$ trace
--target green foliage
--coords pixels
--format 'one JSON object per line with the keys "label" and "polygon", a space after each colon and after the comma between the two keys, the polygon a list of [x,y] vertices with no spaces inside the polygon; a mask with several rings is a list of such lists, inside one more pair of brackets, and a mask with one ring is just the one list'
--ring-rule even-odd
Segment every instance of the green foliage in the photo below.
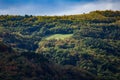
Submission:
{"label": "green foliage", "polygon": [[[51,63],[51,61],[61,65],[66,65],[64,66],[70,65],[78,68],[84,70],[86,70],[101,80],[118,80],[120,79],[119,74],[120,76],[120,63],[119,65],[120,59],[120,11],[114,11],[109,10],[105,11],[94,11],[87,14],[76,15],[62,16],[31,16],[27,15],[23,16],[19,16],[1,15],[0,18],[0,41],[2,41],[16,50],[24,52],[25,51],[30,51],[38,53],[44,55]],[[25,60],[26,62],[27,63],[26,58],[28,61],[32,61],[31,58],[36,57],[35,64],[39,63],[39,61],[43,61],[38,59],[39,56],[35,54],[31,53],[25,56],[26,52],[24,55],[19,57],[20,60],[19,60],[22,64],[22,60]],[[72,71],[68,69],[63,73],[66,76],[61,80],[72,78],[71,74],[77,71]],[[27,72],[27,76],[31,76],[31,74],[28,74],[32,71],[30,65],[29,64],[24,64],[24,68],[23,69]],[[47,78],[43,78],[48,80],[51,79],[51,75],[54,71],[48,71]],[[45,67],[46,65],[44,66],[45,71],[49,67]],[[36,65],[35,70],[36,70],[36,72],[38,67]],[[20,78],[19,77],[19,76],[15,78],[16,79]],[[56,75],[57,71],[55,71],[55,73]],[[66,74],[66,73],[70,73],[70,74]],[[58,80],[57,78],[54,79]]]}
{"label": "green foliage", "polygon": [[[5,45],[2,43],[0,43],[0,80],[29,80],[27,79],[31,80],[35,80],[33,79],[38,80],[74,80],[72,79],[79,80],[95,80],[95,79],[94,75],[91,74],[86,71],[82,70],[79,69],[79,68],[71,66],[62,66],[64,67],[57,65],[53,64],[52,62],[48,61],[48,59],[41,54],[38,54],[30,52],[21,52],[23,53],[16,52],[11,49],[11,52],[9,48],[9,47]],[[2,48],[2,52],[1,50]]]}

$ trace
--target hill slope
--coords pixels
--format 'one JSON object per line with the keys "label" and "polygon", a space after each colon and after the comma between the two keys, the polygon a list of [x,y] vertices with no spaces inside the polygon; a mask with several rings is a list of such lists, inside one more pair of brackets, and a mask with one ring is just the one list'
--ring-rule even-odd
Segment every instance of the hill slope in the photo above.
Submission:
{"label": "hill slope", "polygon": [[[60,65],[68,66],[68,65],[76,67],[79,69],[87,70],[90,74],[94,75],[101,80],[119,80],[120,78],[120,63],[119,65],[120,59],[120,11],[112,11],[108,10],[106,11],[94,11],[87,14],[76,15],[62,16],[31,16],[27,15],[23,16],[1,15],[0,18],[0,41],[2,41],[6,44],[13,48],[15,51],[19,51],[23,56],[23,59],[28,60],[29,64],[33,60],[26,58],[32,54],[35,52],[39,54],[34,54],[35,55],[41,54],[43,56],[50,62]],[[77,71],[71,71],[72,67],[69,72],[69,68],[67,72],[70,73],[69,75]],[[20,52],[33,52],[25,56],[28,53],[23,54]],[[62,69],[65,71],[64,73],[60,72],[66,76],[68,76],[67,74],[65,75],[66,71],[66,70]],[[52,72],[51,74],[50,72],[50,78],[51,76]],[[36,63],[35,61],[35,65],[37,65]],[[73,75],[77,75],[76,73]],[[60,38],[58,39],[55,38]],[[68,78],[71,76],[67,77]]]}
{"label": "hill slope", "polygon": [[15,52],[11,49],[5,45],[1,43],[0,44],[0,80],[29,80],[27,79],[32,80],[74,80],[72,79],[77,80],[93,80],[96,78],[89,73],[87,71],[81,70],[71,66],[71,67],[66,66],[62,67],[63,66],[58,66],[50,62],[42,55],[28,52],[20,53]]}

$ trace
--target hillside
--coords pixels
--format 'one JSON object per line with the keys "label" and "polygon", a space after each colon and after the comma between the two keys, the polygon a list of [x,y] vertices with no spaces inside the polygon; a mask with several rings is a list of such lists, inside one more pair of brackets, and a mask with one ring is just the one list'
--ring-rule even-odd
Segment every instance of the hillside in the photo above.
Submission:
{"label": "hillside", "polygon": [[[101,80],[119,80],[120,78],[120,25],[120,11],[114,11],[108,10],[106,11],[94,11],[87,14],[74,15],[64,16],[36,16],[28,15],[22,16],[16,15],[1,15],[0,18],[0,40],[11,48],[18,53],[22,54],[23,58],[21,60],[23,59],[28,61],[28,63],[37,65],[35,67],[36,70],[38,68],[38,64],[35,62],[31,62],[31,57],[34,53],[35,56],[34,59],[39,59],[38,55],[42,55],[43,57],[47,58],[48,62],[52,62],[53,65],[50,67],[53,67],[51,70],[55,70],[54,67],[54,64],[59,65],[57,71],[59,68],[59,66],[73,66],[68,68],[70,68],[71,73],[67,75],[66,72],[68,69],[67,70],[65,69],[63,73],[61,72],[60,74],[63,74],[61,78],[62,78],[64,74],[67,78],[67,79],[71,76],[69,75],[75,72],[74,77],[75,76],[76,78],[78,74],[81,75],[80,71],[76,73],[77,69],[78,71],[82,69]],[[48,73],[50,75],[50,80],[55,80],[51,78],[53,76],[52,71],[50,71],[51,73]],[[30,60],[26,60],[29,58],[25,58],[29,56],[30,56]],[[75,70],[75,71],[71,71],[71,69],[76,69]],[[48,72],[43,72],[44,75]],[[24,56],[28,53],[29,53],[26,57]],[[77,79],[79,78],[75,79],[73,80],[78,80],[81,78]],[[58,78],[57,74],[53,72],[53,74],[56,74]],[[2,51],[4,51],[1,46]],[[62,71],[61,68],[60,71]],[[12,51],[7,51],[10,52]],[[22,64],[24,63],[19,63]]]}
{"label": "hillside", "polygon": [[32,80],[74,80],[72,79],[79,80],[95,80],[95,77],[86,71],[84,70],[80,70],[80,69],[76,67],[77,68],[70,66],[60,66],[56,65],[51,62],[48,61],[47,58],[46,59],[43,55],[27,52],[21,53],[15,52],[10,48],[2,43],[0,43],[0,80],[29,80],[27,79]]}

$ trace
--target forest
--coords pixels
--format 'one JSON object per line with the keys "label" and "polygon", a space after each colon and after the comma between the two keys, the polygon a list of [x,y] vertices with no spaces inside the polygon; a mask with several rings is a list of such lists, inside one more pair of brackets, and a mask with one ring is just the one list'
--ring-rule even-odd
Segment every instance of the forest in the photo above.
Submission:
{"label": "forest", "polygon": [[27,15],[23,16],[17,15],[0,15],[0,80],[36,80],[120,80],[120,11],[117,11],[108,10],[104,11],[93,11],[89,13],[87,13],[76,15],[53,16],[39,16]]}

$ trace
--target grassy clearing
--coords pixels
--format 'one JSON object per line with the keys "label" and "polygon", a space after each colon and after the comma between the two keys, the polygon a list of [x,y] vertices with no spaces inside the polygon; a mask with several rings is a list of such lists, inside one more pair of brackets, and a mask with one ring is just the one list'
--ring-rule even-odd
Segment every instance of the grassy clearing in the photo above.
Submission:
{"label": "grassy clearing", "polygon": [[73,34],[56,34],[49,36],[45,38],[46,40],[55,39],[60,39],[64,40],[64,39],[72,37]]}

